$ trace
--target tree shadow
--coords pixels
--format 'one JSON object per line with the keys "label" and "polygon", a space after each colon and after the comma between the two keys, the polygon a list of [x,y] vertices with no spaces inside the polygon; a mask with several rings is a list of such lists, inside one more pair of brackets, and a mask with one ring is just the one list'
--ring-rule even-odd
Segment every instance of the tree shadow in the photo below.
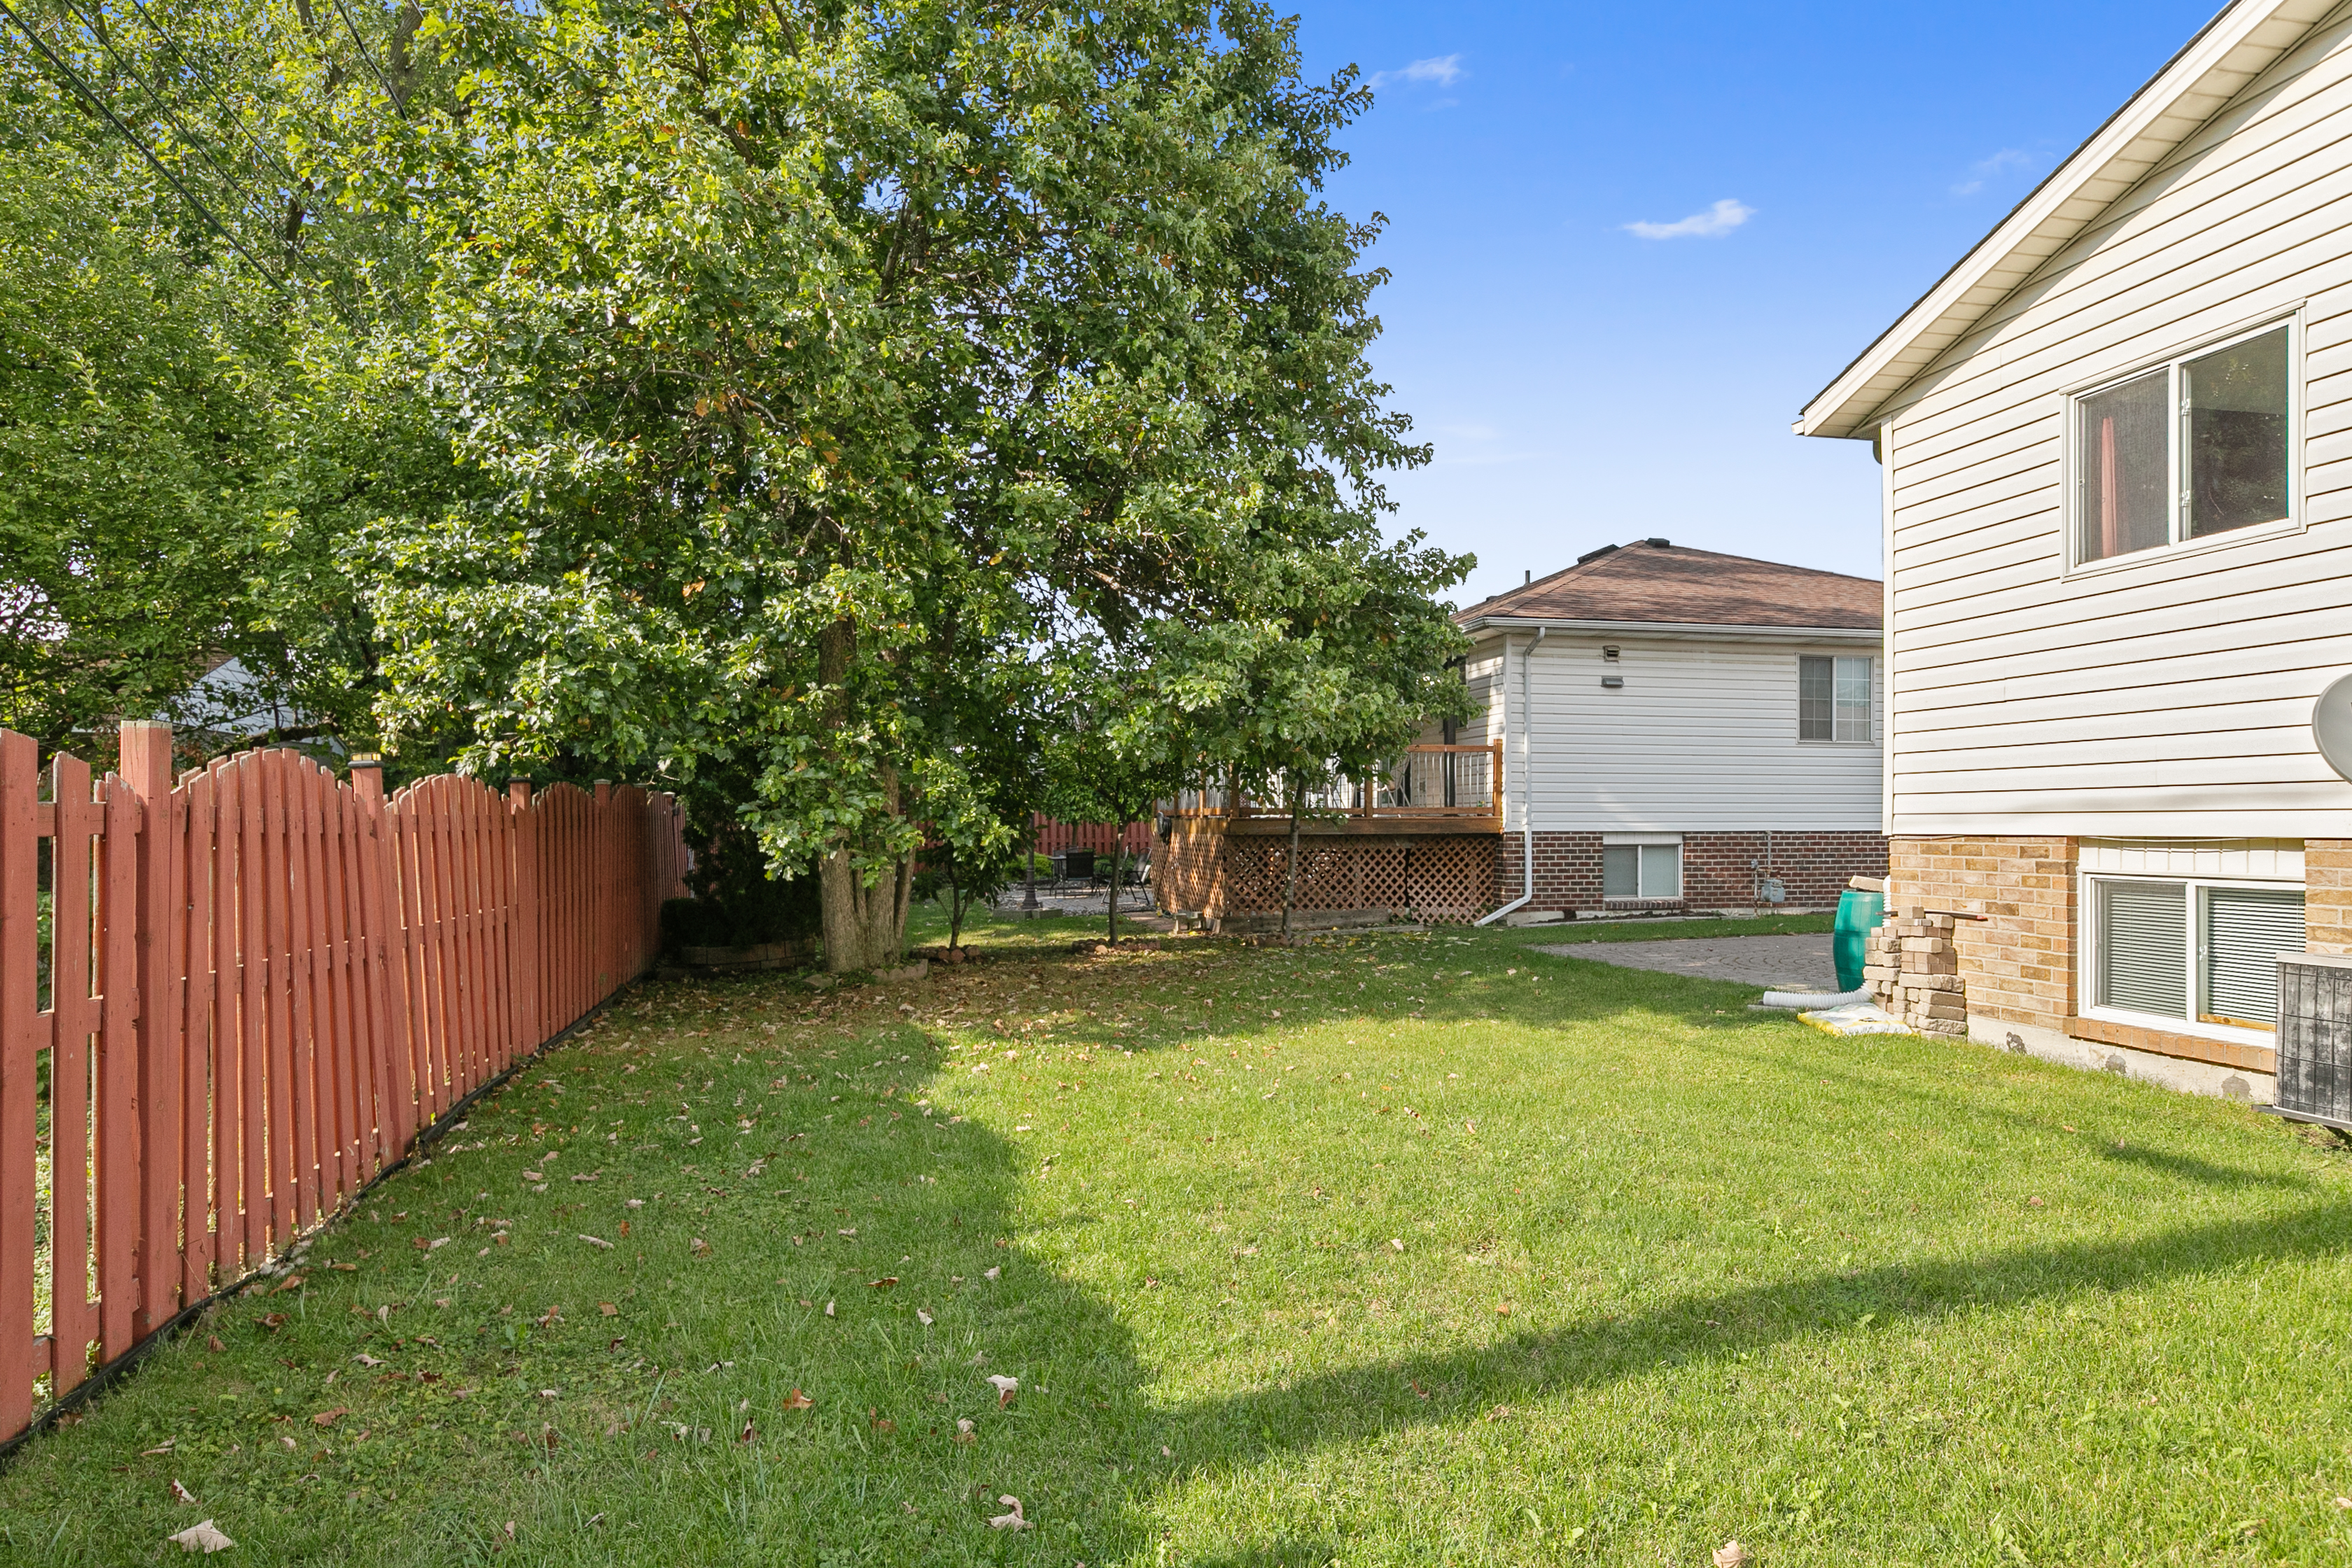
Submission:
{"label": "tree shadow", "polygon": [[1602,1315],[1556,1331],[1520,1334],[1486,1345],[1364,1364],[1226,1399],[1204,1401],[1171,1414],[1196,1450],[1218,1449],[1247,1463],[1265,1450],[1254,1435],[1295,1433],[1284,1448],[1358,1442],[1400,1429],[1468,1419],[1491,1405],[1600,1387],[1653,1371],[1660,1362],[1731,1361],[1817,1331],[1876,1332],[1961,1311],[2010,1309],[2076,1292],[2139,1290],[2189,1275],[2339,1256],[2352,1249],[2352,1206],[2329,1202],[2258,1225],[2233,1220],[2178,1228],[2136,1241],[2053,1243],[1967,1258],[1811,1274],[1725,1292],[1687,1293],[1653,1310],[1620,1319]]}

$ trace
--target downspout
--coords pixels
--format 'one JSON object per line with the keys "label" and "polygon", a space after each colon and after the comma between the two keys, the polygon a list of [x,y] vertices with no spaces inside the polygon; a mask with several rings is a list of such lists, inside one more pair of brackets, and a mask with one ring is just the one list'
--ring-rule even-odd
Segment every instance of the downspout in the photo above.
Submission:
{"label": "downspout", "polygon": [[[1531,772],[1532,707],[1531,702],[1531,656],[1549,632],[1547,627],[1539,627],[1522,657],[1521,801],[1524,890],[1518,898],[1495,910],[1474,923],[1481,928],[1522,908],[1531,901],[1534,890]],[[1504,647],[1507,655],[1507,638]]]}

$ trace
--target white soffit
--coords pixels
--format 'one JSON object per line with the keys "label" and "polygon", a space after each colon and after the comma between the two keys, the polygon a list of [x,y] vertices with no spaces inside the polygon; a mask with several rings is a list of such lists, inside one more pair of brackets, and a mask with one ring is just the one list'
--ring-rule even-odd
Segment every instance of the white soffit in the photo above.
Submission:
{"label": "white soffit", "polygon": [[2071,241],[2336,7],[2339,0],[2235,0],[1903,316],[1809,404],[1792,427],[1800,435],[1844,437],[1867,437],[1874,416],[2063,247]]}

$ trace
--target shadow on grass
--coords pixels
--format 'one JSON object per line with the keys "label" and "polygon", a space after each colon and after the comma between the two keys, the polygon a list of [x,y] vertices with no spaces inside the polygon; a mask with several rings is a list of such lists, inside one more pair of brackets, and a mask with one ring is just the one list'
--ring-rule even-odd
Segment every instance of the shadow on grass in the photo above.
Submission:
{"label": "shadow on grass", "polygon": [[1182,1409],[1174,1416],[1195,1451],[1220,1452],[1244,1462],[1268,1450],[1359,1442],[1403,1428],[1470,1419],[1494,1405],[1602,1386],[1670,1364],[1738,1357],[1817,1332],[1870,1332],[1965,1312],[2010,1309],[2084,1290],[2126,1292],[2194,1275],[2340,1255],[2352,1248],[2352,1207],[2329,1203],[2261,1224],[2230,1221],[2180,1228],[2139,1240],[2023,1247],[1981,1257],[1823,1273],[1715,1293],[1686,1295],[1654,1310],[1621,1319],[1601,1317],[1564,1331],[1520,1335],[1480,1348],[1385,1361]]}

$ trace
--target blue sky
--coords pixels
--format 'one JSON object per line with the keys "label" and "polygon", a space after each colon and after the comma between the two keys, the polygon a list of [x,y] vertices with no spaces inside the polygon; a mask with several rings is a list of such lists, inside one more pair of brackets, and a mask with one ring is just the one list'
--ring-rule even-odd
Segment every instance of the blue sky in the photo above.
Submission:
{"label": "blue sky", "polygon": [[1393,484],[1402,524],[1480,558],[1463,603],[1563,566],[1596,545],[1642,537],[1879,576],[1878,473],[1866,444],[1800,439],[1788,427],[1800,407],[2208,20],[2219,0],[2108,0],[1683,5],[1315,3],[1299,9],[1307,69],[1320,74],[1354,62],[1379,83],[1377,107],[1342,137],[1354,161],[1328,187],[1334,205],[1353,216],[1383,211],[1391,226],[1370,258],[1395,274],[1376,301],[1385,327],[1374,361],[1437,460]]}

